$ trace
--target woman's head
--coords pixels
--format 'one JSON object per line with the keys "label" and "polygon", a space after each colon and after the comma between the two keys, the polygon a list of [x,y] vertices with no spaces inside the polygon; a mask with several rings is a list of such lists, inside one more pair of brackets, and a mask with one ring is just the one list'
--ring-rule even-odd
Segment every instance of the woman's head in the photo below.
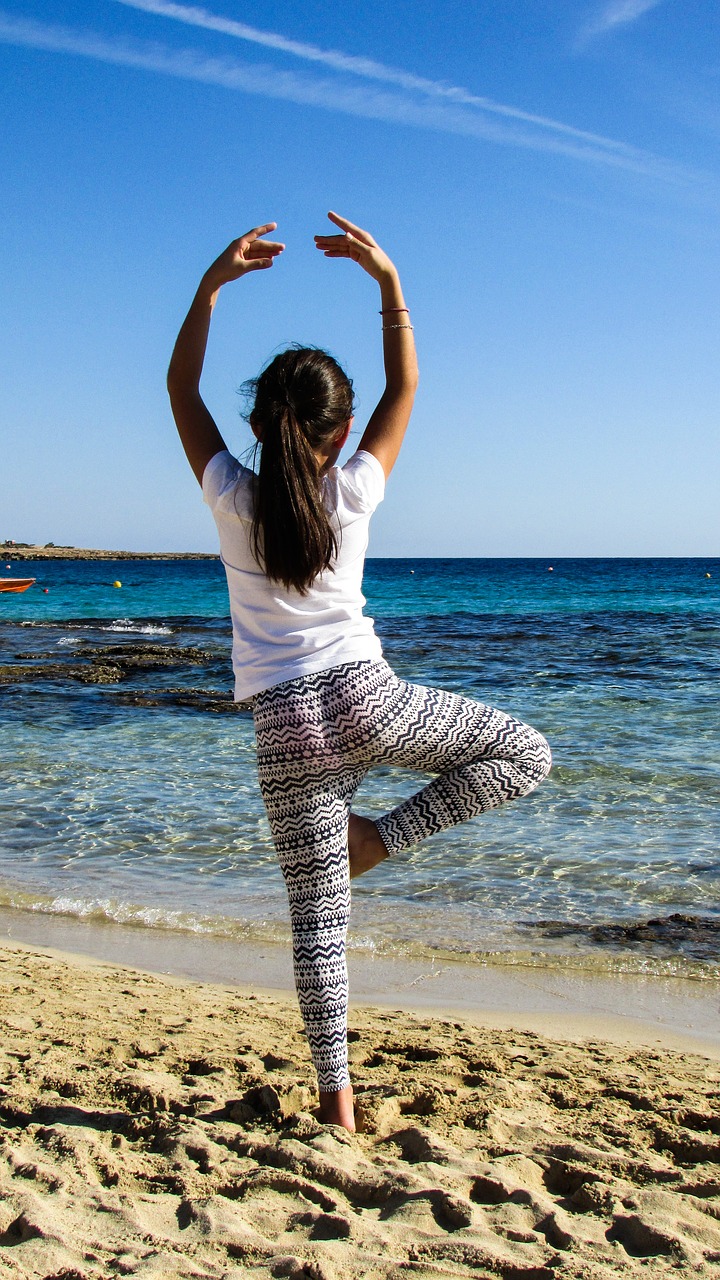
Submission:
{"label": "woman's head", "polygon": [[304,593],[318,574],[328,567],[338,545],[322,501],[320,490],[321,465],[335,456],[344,441],[353,412],[353,384],[332,356],[319,349],[294,347],[279,354],[249,386],[255,400],[249,415],[250,424],[262,448],[256,489],[252,541],[255,556],[271,579]]}

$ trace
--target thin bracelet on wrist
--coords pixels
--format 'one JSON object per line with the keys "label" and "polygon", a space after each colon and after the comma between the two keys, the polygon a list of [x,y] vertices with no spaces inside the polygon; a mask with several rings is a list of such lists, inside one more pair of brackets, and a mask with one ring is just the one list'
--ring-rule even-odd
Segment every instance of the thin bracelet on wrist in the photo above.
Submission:
{"label": "thin bracelet on wrist", "polygon": [[382,325],[382,331],[384,332],[390,329],[406,329],[413,330],[414,326],[410,324],[390,324],[388,325]]}
{"label": "thin bracelet on wrist", "polygon": [[383,315],[393,313],[401,313],[401,312],[409,314],[409,309],[405,307],[390,307],[388,308],[384,308],[379,311],[379,314]]}

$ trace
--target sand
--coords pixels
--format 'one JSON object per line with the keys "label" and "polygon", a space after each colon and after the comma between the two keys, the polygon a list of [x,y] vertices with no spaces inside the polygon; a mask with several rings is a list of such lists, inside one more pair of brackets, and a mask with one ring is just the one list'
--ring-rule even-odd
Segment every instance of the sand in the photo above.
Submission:
{"label": "sand", "polygon": [[61,1280],[106,1280],[110,1277],[185,1277],[280,1276],[306,1280],[387,1280],[403,1276],[525,1279],[683,1276],[720,1277],[720,1063],[700,1054],[549,1035],[390,1010],[352,1008],[350,1045],[361,1132],[353,1136],[316,1122],[312,1070],[295,1000],[175,979],[14,944],[0,949],[0,1000],[5,1031],[0,1082],[1,1143],[0,1275]]}

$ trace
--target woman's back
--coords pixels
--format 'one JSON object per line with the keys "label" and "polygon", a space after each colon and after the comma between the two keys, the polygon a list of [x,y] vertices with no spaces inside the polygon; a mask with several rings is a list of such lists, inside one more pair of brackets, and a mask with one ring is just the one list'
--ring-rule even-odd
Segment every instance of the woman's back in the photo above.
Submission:
{"label": "woman's back", "polygon": [[363,615],[362,577],[371,516],[384,495],[385,477],[379,461],[365,451],[357,451],[344,467],[333,466],[320,479],[321,498],[338,546],[329,568],[319,574],[305,593],[268,578],[255,554],[252,535],[258,478],[227,451],[221,451],[209,461],[202,480],[203,493],[218,526],[221,555],[227,574],[233,630],[233,663],[236,700],[244,700],[273,685],[349,661],[378,661],[382,650],[371,619]]}

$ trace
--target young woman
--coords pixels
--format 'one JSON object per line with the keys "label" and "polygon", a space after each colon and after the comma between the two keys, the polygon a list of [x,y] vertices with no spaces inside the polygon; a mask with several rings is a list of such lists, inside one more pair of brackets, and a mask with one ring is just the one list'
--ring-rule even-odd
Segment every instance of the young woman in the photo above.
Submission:
{"label": "young woman", "polygon": [[[382,498],[409,420],[417,384],[417,367],[412,328],[395,266],[367,232],[331,212],[339,234],[314,237],[325,258],[350,258],[379,284],[386,385],[355,453],[341,469],[336,464],[354,419],[352,385],[336,361],[322,350],[291,348],[276,357],[257,379],[250,425],[261,447],[258,475],[232,458],[198,391],[211,318],[222,285],[271,266],[285,245],[265,239],[277,224],[259,226],[231,244],[205,273],[176,343],[167,377],[172,409],[185,452],[215,518],[229,586],[236,699],[252,699],[260,784],[289,898],[297,992],[319,1084],[321,1120],[354,1130],[352,1090],[348,1076],[346,1027],[348,991],[345,946],[350,907],[350,879],[422,839],[533,790],[550,771],[550,750],[540,733],[496,710],[460,696],[399,681],[384,661],[371,619],[364,617],[361,584],[370,517]],[[369,767],[388,763],[437,775],[431,783],[376,822],[351,813],[351,799]]]}

